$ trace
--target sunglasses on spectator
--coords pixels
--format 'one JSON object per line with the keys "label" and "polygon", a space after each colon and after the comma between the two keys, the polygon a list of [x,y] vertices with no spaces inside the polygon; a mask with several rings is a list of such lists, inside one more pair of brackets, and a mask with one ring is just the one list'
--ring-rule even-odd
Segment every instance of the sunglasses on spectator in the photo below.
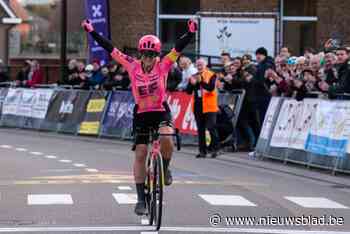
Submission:
{"label": "sunglasses on spectator", "polygon": [[159,56],[159,53],[152,51],[145,51],[147,50],[139,52],[142,54],[140,55],[146,57],[150,58],[154,58]]}

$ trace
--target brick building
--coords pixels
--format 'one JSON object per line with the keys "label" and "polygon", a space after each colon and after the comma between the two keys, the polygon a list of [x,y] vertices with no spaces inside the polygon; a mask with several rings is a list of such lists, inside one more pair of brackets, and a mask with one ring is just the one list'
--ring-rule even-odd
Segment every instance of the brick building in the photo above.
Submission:
{"label": "brick building", "polygon": [[[160,36],[166,47],[173,43],[177,35],[180,35],[186,28],[186,20],[192,17],[199,12],[221,12],[239,14],[245,15],[249,14],[253,15],[266,14],[274,15],[276,19],[276,37],[277,49],[283,45],[290,47],[295,54],[300,54],[305,48],[310,47],[319,49],[325,40],[331,37],[338,39],[344,44],[350,44],[350,27],[346,27],[347,22],[350,22],[350,15],[349,0],[240,0],[131,0],[122,0],[114,1],[110,0],[110,4],[112,39],[115,44],[120,48],[127,47],[135,47],[138,39],[143,35],[148,33],[157,34]],[[194,45],[190,48],[194,51]]]}

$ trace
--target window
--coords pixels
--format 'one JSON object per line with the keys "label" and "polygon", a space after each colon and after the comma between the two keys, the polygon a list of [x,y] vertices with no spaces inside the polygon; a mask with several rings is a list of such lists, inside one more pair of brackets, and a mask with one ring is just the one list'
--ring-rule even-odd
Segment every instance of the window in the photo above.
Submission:
{"label": "window", "polygon": [[[10,33],[10,57],[59,57],[60,52],[61,34],[61,0],[11,0],[10,5],[18,17],[22,18],[23,22],[12,29]],[[67,54],[73,57],[86,57],[86,36],[79,26],[79,22],[84,18],[84,0],[75,0],[73,1],[68,1],[67,14],[68,14],[67,25]]]}
{"label": "window", "polygon": [[316,48],[316,29],[318,18],[316,17],[317,13],[317,0],[283,0],[283,14],[284,12],[283,21],[283,31],[284,45],[290,48],[293,54],[298,55],[303,54],[304,50],[309,47]]}
{"label": "window", "polygon": [[[187,31],[187,20],[180,20],[164,19],[159,22],[161,22],[160,29],[161,40],[163,43],[163,50],[167,51],[174,47],[175,45],[176,40]],[[195,44],[193,43],[186,47],[184,52],[188,52],[190,53],[194,52],[195,48]]]}
{"label": "window", "polygon": [[[200,9],[200,0],[175,0],[157,0],[157,4],[159,5],[159,11],[157,15],[157,34],[161,39],[163,43],[163,50],[169,50],[175,45],[176,39],[185,33],[187,29],[187,20],[193,17]],[[185,48],[185,52],[194,53],[195,49],[195,42]]]}
{"label": "window", "polygon": [[317,1],[315,0],[284,0],[284,15],[287,16],[315,16],[316,14],[316,5]]}
{"label": "window", "polygon": [[200,10],[200,0],[175,0],[177,1],[171,0],[159,0],[160,2],[160,14],[194,14],[198,11]]}
{"label": "window", "polygon": [[316,22],[291,22],[287,21],[289,22],[284,22],[284,45],[290,48],[292,54],[297,55],[301,55],[303,54],[305,49],[308,48],[316,48]]}

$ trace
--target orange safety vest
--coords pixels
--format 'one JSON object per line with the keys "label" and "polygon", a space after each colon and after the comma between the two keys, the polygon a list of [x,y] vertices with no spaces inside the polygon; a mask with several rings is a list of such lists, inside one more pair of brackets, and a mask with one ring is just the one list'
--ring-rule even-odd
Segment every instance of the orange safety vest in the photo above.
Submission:
{"label": "orange safety vest", "polygon": [[[216,112],[220,111],[219,110],[218,105],[218,94],[216,88],[212,91],[208,91],[204,89],[201,86],[200,90],[202,95],[202,99],[203,113]],[[208,69],[205,69],[201,75],[203,83],[209,83],[211,79],[215,73],[214,73]],[[194,107],[194,96],[192,99],[193,109]]]}

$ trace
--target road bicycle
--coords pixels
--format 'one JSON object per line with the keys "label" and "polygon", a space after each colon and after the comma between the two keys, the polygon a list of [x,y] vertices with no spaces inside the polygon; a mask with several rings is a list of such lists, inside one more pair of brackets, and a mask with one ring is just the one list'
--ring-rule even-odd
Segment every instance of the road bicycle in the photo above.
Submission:
{"label": "road bicycle", "polygon": [[157,231],[160,229],[162,220],[163,197],[164,183],[164,170],[162,156],[160,150],[160,138],[163,137],[172,136],[176,138],[177,151],[181,151],[181,138],[179,134],[179,130],[175,129],[175,134],[160,134],[157,129],[150,129],[150,133],[151,141],[152,148],[147,157],[146,164],[146,173],[145,190],[146,204],[148,211],[149,226],[155,225]]}

